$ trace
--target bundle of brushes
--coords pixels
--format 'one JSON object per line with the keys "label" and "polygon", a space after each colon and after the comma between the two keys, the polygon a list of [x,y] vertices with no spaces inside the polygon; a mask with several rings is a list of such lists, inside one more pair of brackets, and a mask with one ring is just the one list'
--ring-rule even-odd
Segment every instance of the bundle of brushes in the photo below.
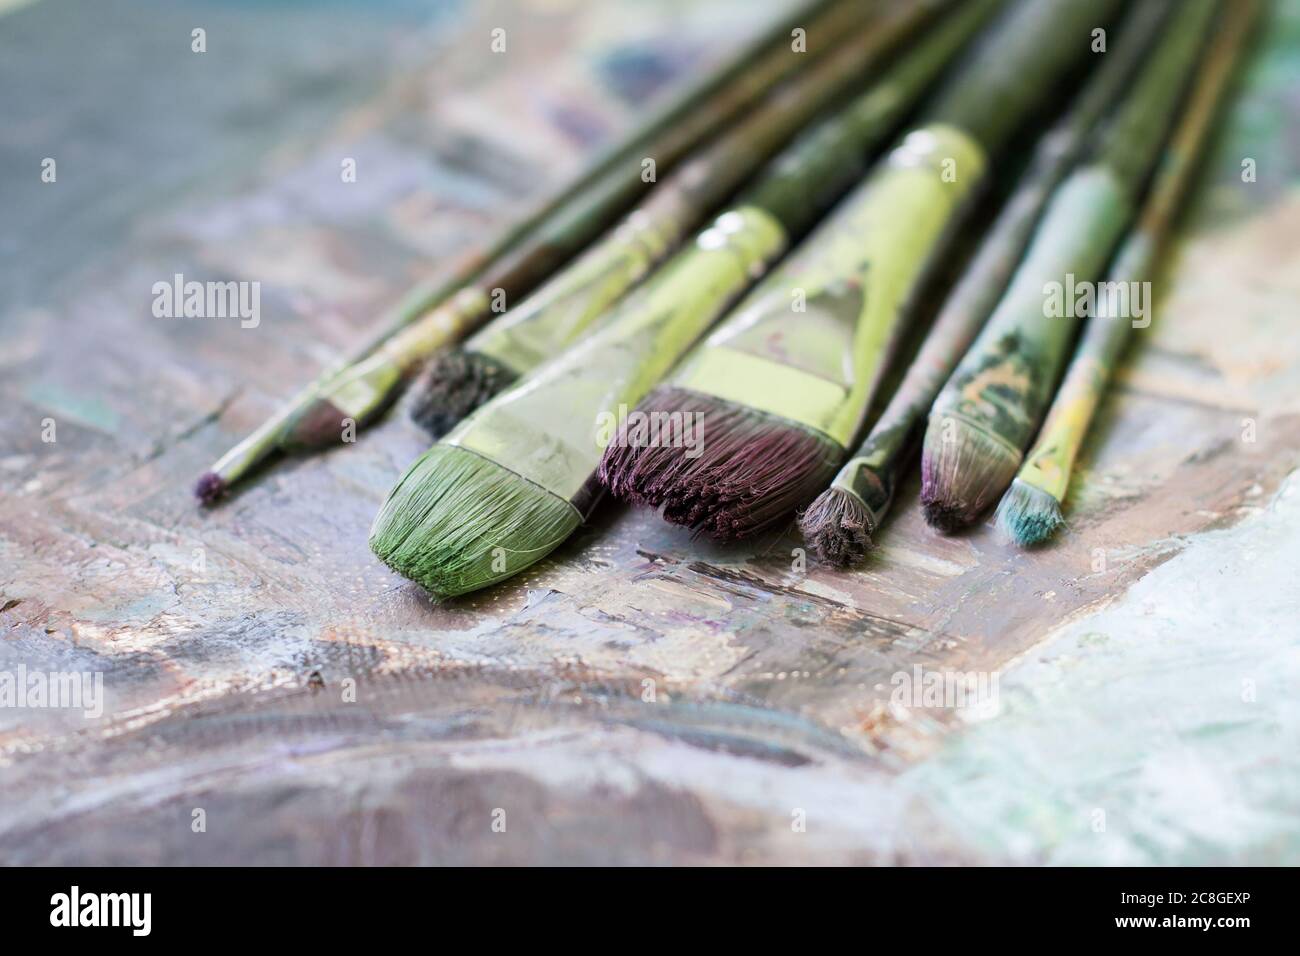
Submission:
{"label": "bundle of brushes", "polygon": [[703,435],[698,448],[671,435],[641,442],[627,424],[606,450],[598,472],[604,485],[619,498],[661,509],[664,517],[720,539],[741,539],[772,528],[824,488],[847,453],[932,264],[985,185],[989,165],[1006,149],[1013,134],[1043,107],[1086,54],[1091,31],[1109,18],[1117,4],[1108,1],[1034,0],[1013,6],[949,78],[917,126],[803,247],[732,314],[634,414],[644,420],[701,423]]}
{"label": "bundle of brushes", "polygon": [[719,127],[761,102],[778,83],[819,59],[818,46],[803,55],[790,50],[791,29],[806,28],[809,37],[836,37],[862,29],[875,12],[857,0],[812,0],[678,96],[619,143],[600,155],[586,170],[479,255],[469,256],[446,281],[420,283],[378,323],[380,329],[340,363],[333,364],[218,460],[197,482],[194,493],[203,504],[212,504],[279,450],[309,448],[338,443],[347,419],[361,426],[383,411],[412,369],[387,357],[429,352],[459,340],[489,315],[491,298],[499,290],[509,297],[524,296],[607,227],[650,187],[641,177],[643,157],[652,156],[665,171],[709,137]]}
{"label": "bundle of brushes", "polygon": [[727,211],[617,306],[588,336],[479,408],[421,457],[392,491],[371,528],[371,547],[388,565],[442,598],[465,593],[514,575],[551,552],[588,517],[600,494],[593,474],[627,407],[639,401],[727,307],[862,174],[870,153],[899,122],[905,110],[953,52],[974,31],[993,5],[986,2],[970,5],[897,63],[871,88],[783,151]]}
{"label": "bundle of brushes", "polygon": [[[411,417],[435,439],[488,399],[572,343],[654,267],[750,176],[772,153],[845,92],[861,82],[885,54],[905,41],[933,12],[933,2],[898,6],[867,30],[857,32],[814,65],[786,81],[744,118],[726,129],[667,177],[615,228],[535,292],[460,346],[433,356],[412,388]],[[414,362],[424,357],[407,351],[401,361]]]}
{"label": "bundle of brushes", "polygon": [[[1079,345],[1047,415],[1041,434],[995,513],[1000,531],[1025,548],[1047,542],[1063,525],[1062,507],[1074,462],[1110,376],[1130,337],[1131,317],[1099,311],[1087,323]],[[1116,288],[1131,288],[1132,283],[1147,282],[1162,249],[1217,110],[1259,8],[1254,0],[1231,3],[1193,86],[1138,219],[1112,263],[1107,278]]]}
{"label": "bundle of brushes", "polygon": [[1118,43],[1088,80],[1085,88],[1064,118],[1039,140],[1026,172],[983,237],[978,250],[941,309],[893,396],[865,439],[811,506],[800,517],[800,530],[815,556],[822,562],[846,568],[865,558],[905,469],[916,450],[933,399],[1001,295],[1054,188],[1066,174],[1104,112],[1117,100],[1166,17],[1168,4],[1147,3],[1125,24]]}
{"label": "bundle of brushes", "polygon": [[1065,179],[1047,207],[1025,255],[993,313],[941,391],[933,407],[923,444],[921,497],[926,521],[940,531],[951,532],[972,524],[1011,483],[1055,387],[1079,321],[1076,308],[1049,309],[1049,290],[1097,280],[1131,218],[1142,188],[1155,161],[1215,12],[1213,0],[1182,1],[1091,155]]}

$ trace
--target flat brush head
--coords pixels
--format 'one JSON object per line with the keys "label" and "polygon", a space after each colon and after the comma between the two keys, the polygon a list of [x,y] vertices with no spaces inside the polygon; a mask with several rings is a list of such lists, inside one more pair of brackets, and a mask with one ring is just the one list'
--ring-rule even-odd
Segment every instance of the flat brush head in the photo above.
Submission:
{"label": "flat brush head", "polygon": [[197,499],[204,505],[213,505],[226,493],[227,483],[216,473],[210,471],[203,474],[195,485],[194,492]]}
{"label": "flat brush head", "polygon": [[870,511],[857,496],[834,486],[824,490],[799,518],[800,531],[818,560],[838,568],[849,568],[861,562],[873,547],[871,537],[875,527]]}
{"label": "flat brush head", "polygon": [[1023,456],[1006,443],[967,421],[944,414],[932,419],[926,432],[923,451],[921,501],[926,522],[941,533],[953,533],[974,523],[1012,481]]}
{"label": "flat brush head", "polygon": [[1021,547],[1033,547],[1047,542],[1064,524],[1059,501],[1049,493],[1017,478],[999,504],[995,516],[999,530],[1008,538]]}
{"label": "flat brush head", "polygon": [[421,585],[439,599],[477,590],[513,575],[537,561],[563,542],[581,523],[576,509],[569,503],[498,464],[463,448],[437,443],[415,462],[390,494],[371,527],[369,547],[392,569]]}
{"label": "flat brush head", "polygon": [[509,386],[518,378],[517,373],[499,361],[477,352],[453,349],[433,356],[411,390],[410,417],[434,439],[438,439],[472,412]]}
{"label": "flat brush head", "polygon": [[[628,418],[602,458],[597,476],[616,496],[635,503],[663,509],[663,518],[719,540],[738,540],[758,534],[786,519],[829,483],[845,450],[830,438],[792,422],[714,397],[674,387],[661,387],[650,394]],[[643,441],[636,431],[649,421],[653,442]]]}

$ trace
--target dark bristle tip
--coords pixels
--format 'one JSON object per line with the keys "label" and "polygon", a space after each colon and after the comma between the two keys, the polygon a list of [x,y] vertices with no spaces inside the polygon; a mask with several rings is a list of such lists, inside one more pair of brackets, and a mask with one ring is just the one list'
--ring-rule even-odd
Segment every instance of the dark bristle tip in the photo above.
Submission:
{"label": "dark bristle tip", "polygon": [[1011,483],[1020,464],[1022,455],[997,438],[990,436],[977,426],[958,418],[941,418],[932,421],[926,433],[923,450],[921,502],[927,523],[941,533],[950,534],[972,525]]}
{"label": "dark bristle tip", "polygon": [[297,418],[286,432],[282,442],[283,447],[293,450],[322,448],[342,443],[344,434],[346,415],[328,399],[318,399]]}
{"label": "dark bristle tip", "polygon": [[210,471],[203,474],[197,482],[194,488],[195,497],[204,505],[210,506],[216,503],[225,493],[228,485],[222,477]]}
{"label": "dark bristle tip", "polygon": [[1028,483],[1017,479],[1000,502],[996,514],[998,528],[1005,537],[1024,549],[1043,545],[1052,538],[1064,524],[1059,501],[1050,494]]}
{"label": "dark bristle tip", "polygon": [[436,440],[445,434],[463,419],[516,381],[518,376],[516,372],[497,360],[477,352],[453,349],[432,357],[413,386],[409,409],[410,418]]}
{"label": "dark bristle tip", "polygon": [[923,500],[922,504],[924,517],[928,525],[938,531],[945,534],[953,534],[972,524],[978,515],[971,516],[967,510],[936,500]]}
{"label": "dark bristle tip", "polygon": [[[674,387],[662,387],[643,400],[607,447],[597,477],[618,499],[662,509],[663,518],[724,542],[745,539],[771,529],[785,521],[829,483],[845,450],[832,439],[792,422],[714,397]],[[640,441],[632,432],[632,422],[659,421],[668,429],[651,442]]]}
{"label": "dark bristle tip", "polygon": [[832,566],[844,569],[860,563],[873,548],[871,536],[875,529],[871,513],[857,496],[834,487],[825,490],[799,518],[800,530],[817,560]]}

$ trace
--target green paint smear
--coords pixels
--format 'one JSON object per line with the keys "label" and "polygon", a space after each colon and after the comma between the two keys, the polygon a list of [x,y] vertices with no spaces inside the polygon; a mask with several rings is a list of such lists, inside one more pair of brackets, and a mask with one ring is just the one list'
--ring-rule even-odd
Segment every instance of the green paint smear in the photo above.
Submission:
{"label": "green paint smear", "polygon": [[91,428],[110,433],[115,433],[121,418],[118,413],[100,400],[76,394],[57,385],[39,380],[27,386],[23,392],[25,399],[56,420],[56,424],[65,418]]}

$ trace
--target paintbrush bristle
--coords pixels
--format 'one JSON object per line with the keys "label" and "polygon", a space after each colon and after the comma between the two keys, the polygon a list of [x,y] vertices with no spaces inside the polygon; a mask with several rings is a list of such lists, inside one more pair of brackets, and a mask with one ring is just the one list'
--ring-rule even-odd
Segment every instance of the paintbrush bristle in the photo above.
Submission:
{"label": "paintbrush bristle", "polygon": [[318,397],[292,420],[279,440],[281,447],[289,451],[312,450],[355,440],[355,432],[367,426],[381,415],[398,395],[403,375],[402,369],[381,353],[345,370],[322,386]]}
{"label": "paintbrush bristle", "polygon": [[597,475],[616,496],[635,503],[662,509],[663,518],[719,540],[738,540],[757,534],[787,518],[831,481],[844,451],[834,440],[799,425],[722,399],[672,387],[658,388],[635,409],[644,416],[635,420],[667,422],[653,445],[637,441],[629,429],[630,416],[604,453]]}
{"label": "paintbrush bristle", "polygon": [[314,401],[296,417],[281,439],[282,448],[293,451],[321,448],[342,442],[348,419],[346,414],[325,397]]}
{"label": "paintbrush bristle", "polygon": [[210,471],[203,474],[197,482],[194,489],[195,496],[203,505],[211,505],[223,497],[227,489],[227,483],[215,472]]}
{"label": "paintbrush bristle", "polygon": [[858,496],[832,486],[826,489],[799,518],[800,531],[818,560],[839,568],[849,568],[861,562],[873,547],[871,536],[876,529],[869,510]]}
{"label": "paintbrush bristle", "polygon": [[514,575],[552,551],[578,527],[581,519],[572,505],[497,463],[460,447],[437,443],[415,462],[390,494],[371,527],[370,547],[389,567],[421,585],[440,599],[473,591]]}
{"label": "paintbrush bristle", "polygon": [[478,352],[452,349],[433,356],[412,388],[410,417],[434,439],[438,439],[472,412],[509,386],[518,378],[517,373],[499,361]]}
{"label": "paintbrush bristle", "polygon": [[1060,502],[1049,493],[1017,478],[1000,502],[995,515],[998,527],[1005,536],[1021,547],[1032,547],[1046,543],[1064,524]]}
{"label": "paintbrush bristle", "polygon": [[923,451],[921,501],[926,522],[941,533],[953,533],[974,523],[1013,480],[1022,456],[1005,443],[969,422],[952,416],[942,416],[931,421],[926,432]]}

